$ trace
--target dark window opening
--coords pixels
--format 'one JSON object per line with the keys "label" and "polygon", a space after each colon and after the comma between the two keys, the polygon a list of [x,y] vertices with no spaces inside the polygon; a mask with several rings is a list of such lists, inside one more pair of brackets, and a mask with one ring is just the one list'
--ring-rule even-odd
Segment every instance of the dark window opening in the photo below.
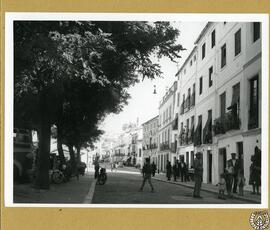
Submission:
{"label": "dark window opening", "polygon": [[211,34],[211,47],[213,48],[215,45],[215,30],[213,30]]}
{"label": "dark window opening", "polygon": [[253,42],[257,41],[260,37],[260,22],[253,22]]}
{"label": "dark window opening", "polygon": [[213,83],[212,76],[213,72],[213,68],[212,65],[209,69],[209,89],[212,85]]}
{"label": "dark window opening", "polygon": [[199,89],[199,93],[201,96],[203,89],[203,77],[200,77]]}
{"label": "dark window opening", "polygon": [[248,128],[250,129],[257,128],[259,124],[259,89],[258,80],[258,76],[257,76],[250,80],[250,104],[249,117]]}
{"label": "dark window opening", "polygon": [[205,55],[205,42],[202,46],[202,61],[204,59]]}
{"label": "dark window opening", "polygon": [[221,48],[221,68],[223,68],[226,64],[226,44],[224,44]]}
{"label": "dark window opening", "polygon": [[241,51],[241,29],[239,29],[235,34],[235,56],[237,56]]}

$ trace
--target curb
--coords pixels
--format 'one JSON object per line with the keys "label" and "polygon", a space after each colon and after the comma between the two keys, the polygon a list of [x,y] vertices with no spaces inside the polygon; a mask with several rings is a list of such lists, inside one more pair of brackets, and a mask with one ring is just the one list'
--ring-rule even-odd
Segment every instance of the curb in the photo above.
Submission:
{"label": "curb", "polygon": [[[193,188],[191,189],[195,188],[191,185],[186,184],[182,183],[177,183],[173,181],[168,181],[161,179],[153,177],[151,178],[165,183],[167,183],[174,184],[180,186],[186,187],[188,188]],[[256,204],[260,204],[260,202],[250,199],[244,197],[236,196],[234,195],[233,199],[236,199],[240,200],[245,201]],[[218,193],[218,192],[207,189],[202,186],[201,189],[203,191],[209,192],[214,194],[217,195]]]}

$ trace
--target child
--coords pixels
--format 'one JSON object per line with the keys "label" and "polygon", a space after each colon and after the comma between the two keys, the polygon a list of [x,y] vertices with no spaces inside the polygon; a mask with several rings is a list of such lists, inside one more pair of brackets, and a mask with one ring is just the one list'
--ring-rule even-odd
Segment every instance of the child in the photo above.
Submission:
{"label": "child", "polygon": [[238,176],[238,182],[239,190],[239,194],[240,196],[244,196],[243,187],[244,189],[245,183],[245,179],[243,169],[241,169]]}
{"label": "child", "polygon": [[225,197],[225,193],[224,195],[225,191],[225,187],[226,183],[225,181],[225,177],[224,173],[221,173],[220,176],[220,180],[218,184],[217,184],[219,191],[219,193],[218,198],[221,199],[225,200],[226,199]]}

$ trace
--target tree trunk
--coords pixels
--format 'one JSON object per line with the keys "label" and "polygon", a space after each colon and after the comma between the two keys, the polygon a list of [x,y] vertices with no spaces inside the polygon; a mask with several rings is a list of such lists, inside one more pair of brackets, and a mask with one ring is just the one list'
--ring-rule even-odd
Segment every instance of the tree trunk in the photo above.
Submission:
{"label": "tree trunk", "polygon": [[80,162],[81,162],[81,158],[80,151],[81,147],[80,146],[76,146],[77,154],[77,163]]}
{"label": "tree trunk", "polygon": [[73,173],[76,172],[76,167],[75,154],[73,148],[74,147],[69,145],[68,147],[70,155],[70,159],[72,171]]}
{"label": "tree trunk", "polygon": [[60,122],[59,122],[56,124],[57,128],[57,143],[58,155],[59,153],[60,160],[62,164],[66,163],[66,162],[63,149],[62,145],[63,143],[62,127],[62,123]]}
{"label": "tree trunk", "polygon": [[45,92],[42,92],[40,100],[41,112],[40,117],[41,115],[40,125],[39,146],[38,156],[37,163],[37,173],[36,178],[34,184],[37,188],[44,189],[49,189],[49,183],[50,185],[49,176],[49,160],[50,148],[51,130],[51,126],[49,116],[49,110],[47,101],[47,97]]}

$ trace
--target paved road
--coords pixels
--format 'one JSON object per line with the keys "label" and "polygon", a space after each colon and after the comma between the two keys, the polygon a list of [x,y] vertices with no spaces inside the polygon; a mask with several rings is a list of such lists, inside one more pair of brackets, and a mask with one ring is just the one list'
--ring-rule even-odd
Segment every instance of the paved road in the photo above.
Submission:
{"label": "paved road", "polygon": [[239,200],[235,199],[219,200],[215,194],[207,192],[200,192],[203,199],[193,198],[192,195],[193,191],[192,189],[181,186],[159,181],[152,179],[152,182],[155,189],[155,193],[151,193],[150,185],[146,184],[143,192],[139,192],[142,180],[142,176],[137,174],[128,173],[112,172],[114,173],[108,172],[108,179],[105,185],[96,185],[92,203],[97,204],[199,204],[243,204],[246,202]]}

